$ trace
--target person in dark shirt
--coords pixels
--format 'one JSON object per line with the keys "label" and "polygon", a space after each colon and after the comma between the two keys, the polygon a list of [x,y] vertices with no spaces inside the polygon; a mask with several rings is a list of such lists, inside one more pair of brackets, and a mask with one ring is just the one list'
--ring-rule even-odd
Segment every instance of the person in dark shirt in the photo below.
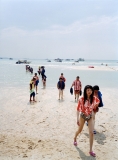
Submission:
{"label": "person in dark shirt", "polygon": [[93,116],[94,128],[93,133],[96,134],[95,125],[95,118],[96,114],[99,110],[99,107],[103,107],[102,94],[100,91],[100,89],[98,85],[95,85],[94,87],[93,85],[94,95],[95,96],[100,100],[100,102],[97,109],[95,110],[94,108],[93,112]]}
{"label": "person in dark shirt", "polygon": [[65,88],[65,83],[62,78],[59,78],[59,80],[57,84],[57,87],[59,91],[59,101],[61,96],[61,99],[63,99],[63,91]]}
{"label": "person in dark shirt", "polygon": [[43,83],[43,87],[47,86],[46,85],[46,77],[47,79],[46,75],[43,75],[42,81]]}
{"label": "person in dark shirt", "polygon": [[45,69],[42,67],[41,71],[42,79],[42,81],[45,73]]}

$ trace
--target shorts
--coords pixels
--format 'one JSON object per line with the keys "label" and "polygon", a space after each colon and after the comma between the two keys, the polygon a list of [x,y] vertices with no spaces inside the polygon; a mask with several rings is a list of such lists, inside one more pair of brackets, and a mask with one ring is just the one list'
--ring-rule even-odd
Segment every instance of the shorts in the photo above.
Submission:
{"label": "shorts", "polygon": [[74,92],[75,94],[79,94],[81,92],[79,90],[75,90]]}
{"label": "shorts", "polygon": [[31,98],[32,96],[35,97],[35,92],[32,92],[30,95]]}
{"label": "shorts", "polygon": [[85,121],[89,121],[92,117],[92,114],[91,114],[87,116],[83,113],[81,111],[80,115]]}
{"label": "shorts", "polygon": [[59,89],[59,94],[62,95],[63,94],[63,90]]}
{"label": "shorts", "polygon": [[35,85],[38,86],[39,80],[37,80]]}

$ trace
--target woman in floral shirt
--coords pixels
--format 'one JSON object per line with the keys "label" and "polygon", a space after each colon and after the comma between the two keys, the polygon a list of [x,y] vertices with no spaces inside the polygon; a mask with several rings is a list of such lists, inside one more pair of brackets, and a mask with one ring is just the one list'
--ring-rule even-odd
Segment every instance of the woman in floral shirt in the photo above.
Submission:
{"label": "woman in floral shirt", "polygon": [[[100,102],[98,98],[94,96],[93,87],[89,85],[86,85],[84,89],[84,93],[83,97],[79,99],[77,110],[77,124],[79,127],[76,133],[75,134],[74,141],[74,145],[77,146],[77,140],[76,140],[78,135],[80,134],[83,128],[85,121],[89,122],[88,123],[89,132],[90,144],[90,149],[89,154],[94,157],[97,155],[92,151],[93,141],[93,117],[92,119],[93,110],[97,108],[99,103]],[[79,115],[80,113],[80,117]]]}

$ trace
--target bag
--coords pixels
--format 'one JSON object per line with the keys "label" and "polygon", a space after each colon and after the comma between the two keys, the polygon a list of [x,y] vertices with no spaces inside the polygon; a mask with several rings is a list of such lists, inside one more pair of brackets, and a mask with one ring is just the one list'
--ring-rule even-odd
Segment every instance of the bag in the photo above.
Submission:
{"label": "bag", "polygon": [[80,97],[82,95],[82,91],[80,89]]}
{"label": "bag", "polygon": [[70,92],[72,96],[73,94],[73,88],[70,88]]}
{"label": "bag", "polygon": [[91,119],[92,115],[93,114],[91,114],[87,116],[83,113],[81,111],[80,115],[85,121],[89,121]]}
{"label": "bag", "polygon": [[98,91],[98,95],[100,102],[98,106],[99,107],[103,107],[104,106],[103,103],[102,99],[102,95],[100,91]]}

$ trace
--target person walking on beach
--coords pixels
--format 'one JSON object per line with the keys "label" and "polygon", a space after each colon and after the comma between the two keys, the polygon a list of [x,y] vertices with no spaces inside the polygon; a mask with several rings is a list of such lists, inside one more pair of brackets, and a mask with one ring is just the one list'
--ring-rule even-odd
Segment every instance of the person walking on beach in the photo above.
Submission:
{"label": "person walking on beach", "polygon": [[66,80],[64,76],[63,77],[63,73],[60,74],[62,75],[58,78],[62,78],[62,82],[63,80],[65,83]]}
{"label": "person walking on beach", "polygon": [[57,84],[57,87],[59,91],[59,101],[60,99],[60,95],[62,100],[63,98],[63,91],[65,88],[65,83],[62,78],[59,78],[59,80]]}
{"label": "person walking on beach", "polygon": [[33,78],[30,82],[30,103],[32,101],[32,97],[33,97],[33,101],[36,102],[35,99],[35,94],[34,87],[36,79],[34,76]]}
{"label": "person walking on beach", "polygon": [[42,81],[45,73],[45,70],[43,66],[42,65],[41,69]]}
{"label": "person walking on beach", "polygon": [[80,80],[79,77],[80,76],[77,76],[75,81],[73,83],[71,87],[71,89],[74,85],[74,88],[75,100],[77,99],[77,101],[78,101],[80,93],[82,89],[82,85]]}
{"label": "person walking on beach", "polygon": [[34,87],[36,87],[36,94],[38,94],[37,91],[39,80],[39,76],[38,78],[37,74],[36,72],[34,76],[35,80],[35,84]]}
{"label": "person walking on beach", "polygon": [[43,75],[42,81],[43,83],[43,87],[46,87],[46,77],[47,79],[46,75]]}
{"label": "person walking on beach", "polygon": [[96,134],[95,125],[95,116],[98,111],[99,111],[99,107],[103,107],[102,94],[99,90],[100,90],[98,85],[95,85],[94,87],[93,85],[94,95],[95,96],[100,100],[100,104],[99,102],[97,109],[94,109],[93,112],[93,116],[94,128],[93,133]]}
{"label": "person walking on beach", "polygon": [[31,66],[29,70],[31,73],[32,75],[33,73],[33,68]]}
{"label": "person walking on beach", "polygon": [[41,68],[39,67],[38,71],[37,71],[40,77],[41,72]]}
{"label": "person walking on beach", "polygon": [[99,102],[100,102],[98,98],[94,96],[94,94],[93,87],[89,85],[87,85],[86,87],[85,85],[83,97],[79,99],[77,109],[77,124],[79,127],[76,133],[75,134],[74,141],[74,145],[77,146],[77,137],[81,132],[83,128],[85,121],[89,122],[88,123],[89,133],[90,149],[89,154],[94,157],[97,155],[92,151],[93,141],[94,136],[93,133],[93,127],[94,129],[93,122],[93,117],[92,119],[93,114],[93,110],[96,109],[97,109]]}

